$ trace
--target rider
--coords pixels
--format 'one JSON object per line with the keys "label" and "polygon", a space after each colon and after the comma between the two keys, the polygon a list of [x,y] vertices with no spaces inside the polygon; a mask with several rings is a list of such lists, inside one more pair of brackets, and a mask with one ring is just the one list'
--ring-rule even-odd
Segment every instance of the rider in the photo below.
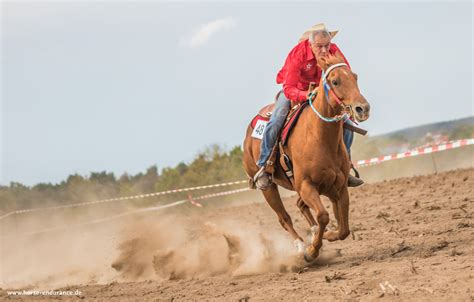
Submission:
{"label": "rider", "polygon": [[[329,32],[323,23],[315,25],[305,32],[296,46],[289,53],[283,67],[279,72],[277,76],[277,84],[283,84],[283,90],[278,96],[273,113],[266,127],[261,144],[261,148],[260,157],[257,164],[260,168],[254,177],[257,188],[262,189],[266,189],[271,183],[270,174],[265,171],[265,166],[289,111],[291,106],[290,100],[294,102],[303,102],[307,100],[310,92],[312,92],[308,90],[310,82],[319,83],[322,71],[317,64],[317,60],[330,54],[342,57],[349,67],[349,64],[339,48],[330,40],[336,35],[338,31]],[[343,138],[347,151],[350,157],[350,149],[353,139],[353,132],[344,128]],[[348,186],[352,187],[356,187],[364,183],[362,179],[349,175]],[[345,122],[351,123],[349,119]]]}

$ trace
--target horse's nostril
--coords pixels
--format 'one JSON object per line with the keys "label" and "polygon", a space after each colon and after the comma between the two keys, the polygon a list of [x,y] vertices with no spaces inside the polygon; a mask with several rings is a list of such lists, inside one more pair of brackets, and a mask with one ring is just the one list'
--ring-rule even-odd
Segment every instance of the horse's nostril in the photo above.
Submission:
{"label": "horse's nostril", "polygon": [[355,109],[355,111],[359,114],[360,114],[364,113],[364,109],[360,106],[356,106]]}

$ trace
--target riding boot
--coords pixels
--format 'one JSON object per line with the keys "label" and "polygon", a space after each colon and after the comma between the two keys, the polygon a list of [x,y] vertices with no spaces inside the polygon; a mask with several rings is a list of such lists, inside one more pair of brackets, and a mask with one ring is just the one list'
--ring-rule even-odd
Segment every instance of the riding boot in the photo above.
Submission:
{"label": "riding boot", "polygon": [[266,190],[272,183],[272,176],[275,170],[275,162],[277,157],[278,149],[278,139],[277,141],[273,148],[269,158],[266,163],[264,167],[260,168],[260,170],[255,174],[254,179],[255,184],[258,189],[262,190]]}
{"label": "riding boot", "polygon": [[357,187],[365,183],[364,182],[361,178],[360,179],[359,173],[355,168],[353,164],[351,162],[351,169],[354,170],[355,176],[349,174],[348,183],[348,187]]}
{"label": "riding boot", "polygon": [[264,191],[268,189],[272,183],[272,174],[266,172],[266,166],[262,166],[259,170],[254,176],[254,182],[257,189]]}
{"label": "riding boot", "polygon": [[349,173],[348,183],[348,187],[357,187],[365,183],[364,182],[362,179],[361,179],[354,176],[350,174]]}

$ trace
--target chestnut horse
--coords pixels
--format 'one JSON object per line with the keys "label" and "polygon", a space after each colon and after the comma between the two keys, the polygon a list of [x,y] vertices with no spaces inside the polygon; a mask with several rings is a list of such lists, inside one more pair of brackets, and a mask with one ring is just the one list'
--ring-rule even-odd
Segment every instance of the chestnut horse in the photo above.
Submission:
{"label": "chestnut horse", "polygon": [[[311,105],[304,108],[283,150],[292,160],[294,177],[293,183],[288,180],[280,166],[276,165],[273,177],[273,183],[267,190],[262,191],[265,199],[270,206],[277,214],[280,224],[290,233],[299,252],[304,252],[305,261],[313,261],[319,254],[323,239],[330,241],[343,240],[350,234],[348,218],[349,210],[349,197],[347,184],[351,163],[343,141],[343,124],[342,113],[348,110],[357,121],[364,121],[369,118],[370,105],[361,94],[357,84],[357,76],[347,66],[341,58],[330,56],[318,61],[318,66],[324,71],[319,86],[314,90],[312,95],[316,94],[316,98]],[[297,192],[299,196],[296,204],[308,222],[313,233],[312,242],[305,249],[303,240],[294,229],[291,219],[284,206],[279,193],[277,185]],[[259,169],[256,162],[259,156],[261,140],[251,137],[252,128],[249,124],[244,142],[243,165],[252,183],[254,176]],[[321,201],[320,195],[326,196],[331,200],[334,214],[337,221],[337,231],[326,231],[326,227],[329,222],[329,215]],[[316,221],[311,213],[310,208],[316,212]],[[326,83],[326,90],[323,81],[325,77]]]}

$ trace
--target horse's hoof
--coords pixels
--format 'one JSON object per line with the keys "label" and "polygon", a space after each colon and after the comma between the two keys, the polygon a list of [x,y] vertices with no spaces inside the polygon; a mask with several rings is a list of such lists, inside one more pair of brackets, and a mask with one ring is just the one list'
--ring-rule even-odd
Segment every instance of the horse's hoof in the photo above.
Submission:
{"label": "horse's hoof", "polygon": [[310,263],[314,261],[316,259],[314,258],[308,254],[306,250],[304,252],[304,260],[308,263]]}

